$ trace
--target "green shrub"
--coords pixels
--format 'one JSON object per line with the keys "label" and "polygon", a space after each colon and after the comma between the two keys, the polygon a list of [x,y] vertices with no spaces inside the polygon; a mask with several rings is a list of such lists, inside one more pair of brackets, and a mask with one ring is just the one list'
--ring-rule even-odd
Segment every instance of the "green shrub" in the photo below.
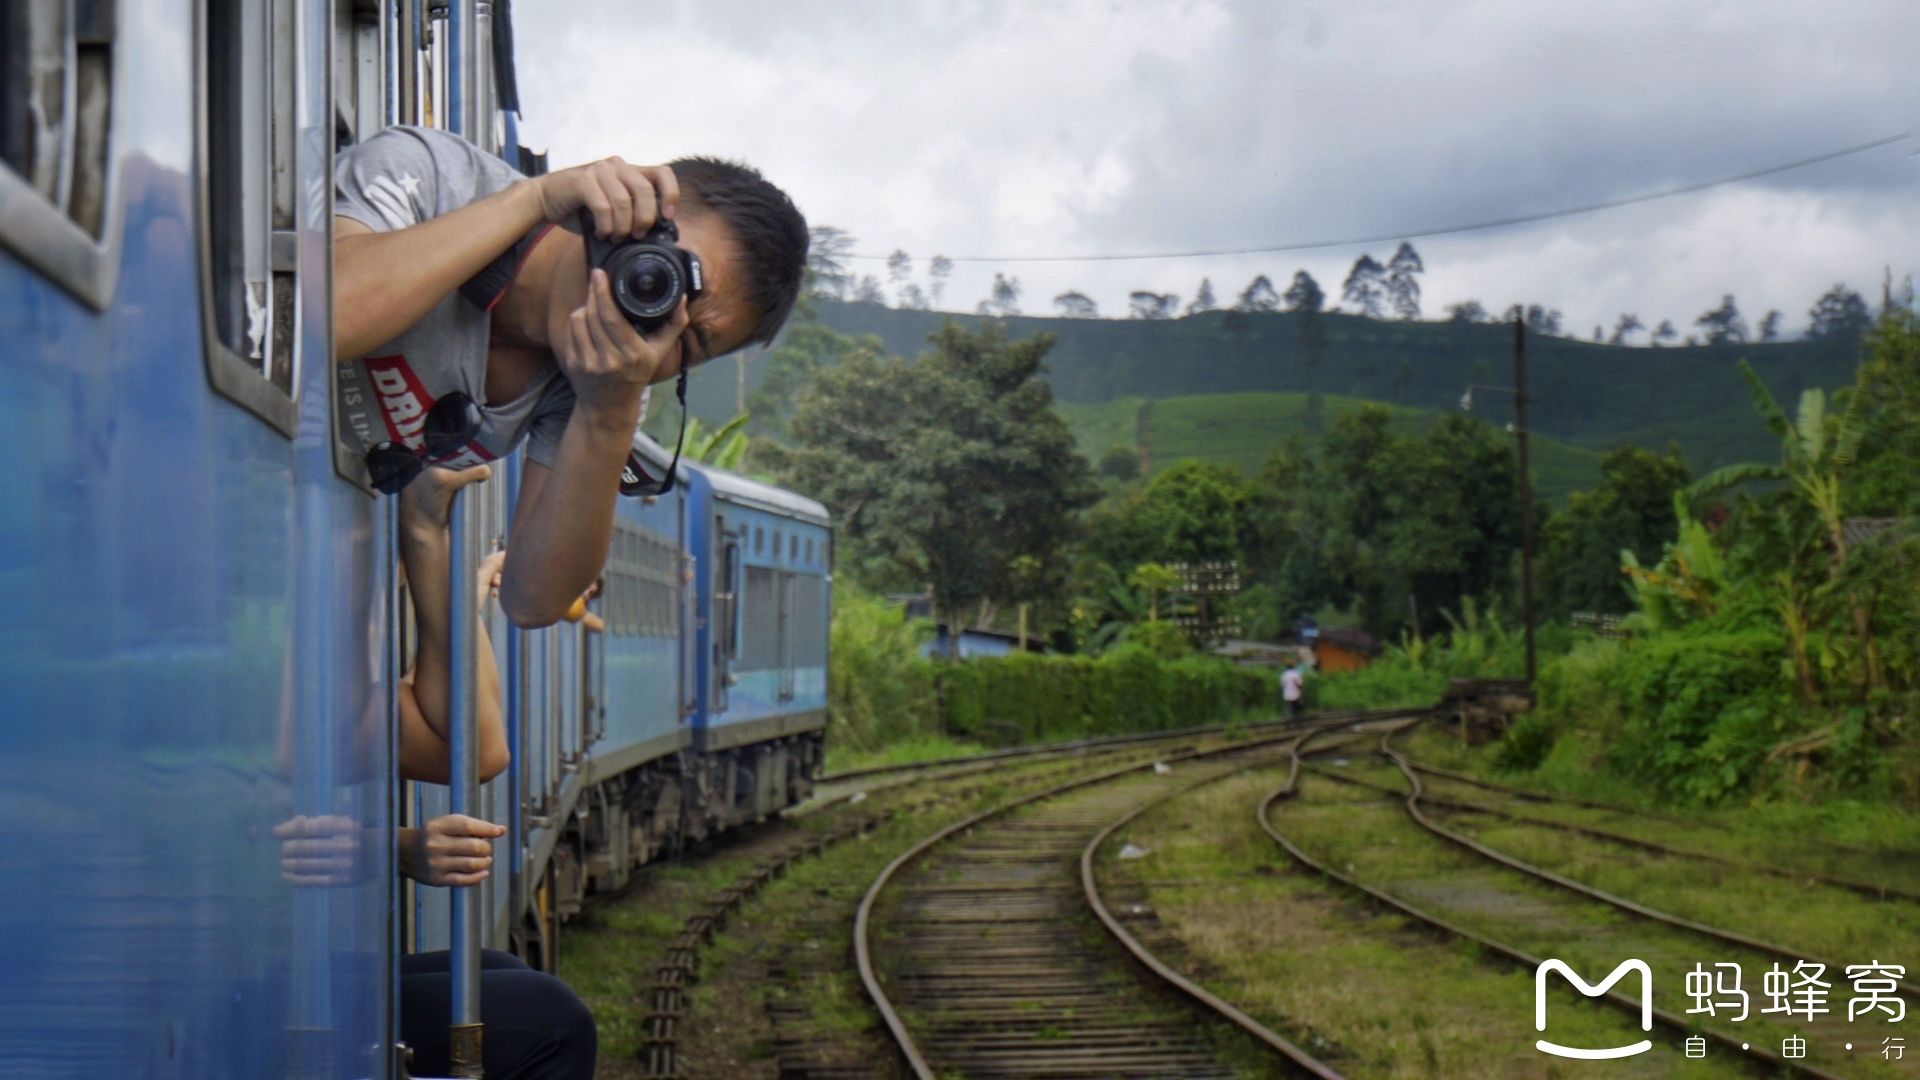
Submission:
{"label": "green shrub", "polygon": [[939,732],[935,679],[937,664],[919,655],[919,650],[932,636],[932,628],[925,620],[907,620],[904,610],[848,584],[834,585],[829,680],[829,744],[867,753],[902,741],[931,737]]}
{"label": "green shrub", "polygon": [[1511,725],[1493,749],[1494,761],[1500,770],[1512,772],[1529,772],[1535,770],[1544,762],[1558,738],[1559,728],[1546,716],[1537,711],[1522,716]]}
{"label": "green shrub", "polygon": [[1099,656],[1015,654],[998,658],[973,658],[943,670],[946,725],[957,733],[989,742],[1049,741],[1103,734],[1152,731],[1232,721],[1252,715],[1272,715],[1278,685],[1265,670],[1243,669],[1214,658],[1194,656],[1168,660],[1137,644],[1127,644]]}

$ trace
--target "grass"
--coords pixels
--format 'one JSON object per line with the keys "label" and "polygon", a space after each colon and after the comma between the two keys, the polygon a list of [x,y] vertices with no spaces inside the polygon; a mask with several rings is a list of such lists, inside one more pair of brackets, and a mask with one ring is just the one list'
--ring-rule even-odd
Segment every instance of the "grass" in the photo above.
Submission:
{"label": "grass", "polygon": [[[1291,435],[1309,433],[1305,393],[1245,392],[1169,398],[1153,402],[1148,428],[1152,467],[1156,472],[1184,457],[1234,465],[1251,474]],[[1547,500],[1558,500],[1575,491],[1589,490],[1598,485],[1600,453],[1536,434],[1530,439],[1530,456],[1536,489]],[[1137,450],[1138,413],[1145,399],[1131,397],[1098,404],[1062,404],[1058,406],[1074,433],[1082,453],[1095,460],[1115,444]],[[1371,403],[1388,409],[1403,428],[1423,429],[1437,418],[1437,412],[1326,394],[1323,398],[1323,422],[1330,423],[1337,414]]]}
{"label": "grass", "polygon": [[[1743,970],[1743,985],[1759,1004],[1744,1023],[1723,1016],[1711,1022],[1719,1029],[1767,1046],[1798,1030],[1809,1042],[1809,1064],[1843,1069],[1856,1078],[1895,1075],[1891,1068],[1841,1049],[1846,1039],[1861,1040],[1871,1027],[1845,1023],[1845,1000],[1849,987],[1841,973],[1829,971],[1840,1013],[1808,1025],[1802,1017],[1789,1026],[1759,1013],[1761,977],[1780,958],[1643,919],[1491,863],[1412,825],[1399,801],[1308,774],[1302,797],[1276,814],[1277,824],[1308,852],[1426,910],[1538,956],[1564,958],[1577,969],[1599,975],[1628,957],[1643,959],[1653,968],[1657,999],[1678,1012],[1690,1003],[1683,977],[1699,964],[1738,963]],[[1714,872],[1653,866],[1641,857],[1614,853],[1608,863],[1612,891],[1638,897],[1664,887],[1711,891]],[[1815,933],[1826,907],[1775,898],[1770,930],[1797,919],[1801,938]],[[1339,771],[1398,787],[1399,771],[1356,753]],[[1737,914],[1738,899],[1728,896],[1721,907],[1696,913],[1713,922]],[[1500,831],[1468,825],[1460,831],[1493,845]],[[1843,963],[1863,963],[1873,956],[1844,954],[1833,958]],[[1753,927],[1721,922],[1739,932]],[[1726,891],[1744,890],[1744,881]]]}
{"label": "grass", "polygon": [[990,747],[973,741],[936,733],[911,735],[874,750],[866,751],[832,742],[828,744],[825,771],[834,772],[853,769],[911,764],[918,762],[985,753]]}
{"label": "grass", "polygon": [[[1280,768],[1221,782],[1149,813],[1112,842],[1131,842],[1150,850],[1145,859],[1104,865],[1102,876],[1121,888],[1142,889],[1207,986],[1347,1075],[1375,1078],[1577,1076],[1581,1077],[1674,1076],[1729,1077],[1747,1074],[1724,1055],[1695,1063],[1667,1045],[1631,1062],[1555,1065],[1532,1048],[1532,973],[1505,962],[1482,959],[1476,948],[1441,938],[1318,878],[1300,872],[1253,823],[1252,807],[1285,776]],[[1571,1045],[1617,1045],[1642,1038],[1636,1026],[1617,1010],[1577,1004],[1572,993],[1557,992],[1552,1003],[1552,1036]]]}

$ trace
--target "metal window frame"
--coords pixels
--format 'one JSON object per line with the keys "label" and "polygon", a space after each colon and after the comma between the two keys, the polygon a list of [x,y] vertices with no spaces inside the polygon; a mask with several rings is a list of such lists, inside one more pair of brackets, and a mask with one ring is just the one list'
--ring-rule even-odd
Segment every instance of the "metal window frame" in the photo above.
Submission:
{"label": "metal window frame", "polygon": [[[12,169],[0,163],[0,246],[96,311],[103,312],[111,305],[117,287],[123,246],[124,209],[121,198],[123,147],[112,135],[124,104],[124,64],[114,63],[110,66],[100,236],[90,235],[63,210]],[[120,0],[95,0],[110,7],[115,39],[113,49],[119,51]],[[70,157],[74,151],[75,124],[67,122],[63,155]],[[71,53],[74,24],[70,19],[66,28]],[[68,118],[77,110],[74,102],[68,102]]]}
{"label": "metal window frame", "polygon": [[[297,393],[300,382],[300,304],[293,304],[290,316],[296,321],[289,339],[294,343],[289,391],[276,386],[267,373],[227,346],[221,338],[215,318],[210,184],[209,85],[211,61],[207,46],[209,0],[194,0],[194,191],[200,315],[206,371],[211,387],[264,421],[289,439],[296,434],[298,406]],[[297,61],[286,75],[288,98],[284,108],[295,109],[300,88]],[[277,242],[276,230],[268,229],[264,238],[269,265],[276,261],[274,247],[295,245]],[[297,297],[300,266],[296,256],[291,263]],[[289,27],[290,33],[301,33],[297,18]],[[272,5],[281,0],[242,0]],[[297,174],[295,162],[289,161],[286,168]],[[273,147],[267,149],[270,171]],[[297,39],[291,51],[299,55]],[[277,74],[269,74],[270,85]]]}

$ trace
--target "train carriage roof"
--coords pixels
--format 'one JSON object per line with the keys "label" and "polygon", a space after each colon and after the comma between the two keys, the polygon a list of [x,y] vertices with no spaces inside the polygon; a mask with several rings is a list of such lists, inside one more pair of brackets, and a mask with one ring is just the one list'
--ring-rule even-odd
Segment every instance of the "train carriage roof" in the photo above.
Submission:
{"label": "train carriage roof", "polygon": [[[694,462],[683,458],[680,464],[683,481],[687,472],[696,472],[708,480],[718,496],[728,501],[825,527],[832,527],[831,516],[823,504],[793,492],[747,478],[712,465]],[[633,441],[634,450],[656,468],[664,470],[672,461],[672,451],[644,434],[636,432]]]}

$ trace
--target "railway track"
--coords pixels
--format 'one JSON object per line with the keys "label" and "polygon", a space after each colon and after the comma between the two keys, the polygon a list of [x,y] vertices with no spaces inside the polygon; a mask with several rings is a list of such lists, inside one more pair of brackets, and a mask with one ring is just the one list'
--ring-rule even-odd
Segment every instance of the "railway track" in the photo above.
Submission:
{"label": "railway track", "polygon": [[[1311,774],[1338,781],[1337,789],[1359,793],[1349,798],[1331,794],[1295,807],[1293,827],[1283,830],[1275,821],[1275,810],[1283,803],[1302,804],[1302,746],[1294,746],[1288,779],[1260,802],[1256,817],[1265,833],[1297,863],[1410,918],[1533,970],[1548,956],[1606,955],[1605,967],[1628,955],[1646,959],[1669,977],[1701,961],[1734,960],[1752,975],[1749,986],[1759,1000],[1759,975],[1770,961],[1807,954],[1648,908],[1518,860],[1432,820],[1422,807],[1424,790],[1410,761],[1382,741],[1382,750],[1394,762],[1404,786],[1398,789],[1319,768]],[[1904,1075],[1849,1050],[1862,1035],[1827,1017],[1795,1027],[1764,1021],[1738,1026],[1654,1007],[1652,1017],[1678,1034],[1701,1035],[1764,1069],[1814,1077]],[[1397,847],[1396,855],[1369,858],[1371,852],[1351,845],[1318,855],[1309,852],[1316,814],[1364,821],[1376,845],[1392,819],[1401,824],[1386,842]],[[1782,1031],[1804,1036],[1815,1051],[1809,1059],[1783,1057]],[[1620,990],[1609,990],[1604,998],[1638,1018],[1644,1003]],[[1419,851],[1420,872],[1395,868],[1410,857],[1422,837],[1429,848]],[[1382,794],[1402,804],[1397,815],[1380,802]],[[1670,985],[1667,1000],[1688,1000]],[[1439,866],[1448,867],[1440,881],[1433,876]]]}
{"label": "railway track", "polygon": [[[1241,1075],[1218,1045],[1195,1026],[1193,1011],[1169,1000],[1163,988],[1146,985],[1118,954],[1100,945],[1088,911],[1103,908],[1091,875],[1092,852],[1132,813],[1181,791],[1277,759],[1305,733],[1289,731],[1227,747],[1166,756],[1160,768],[1136,765],[1111,769],[1002,804],[936,832],[900,856],[875,879],[857,911],[854,942],[861,979],[914,1074],[924,1080],[953,1075],[1043,1077],[1150,1076],[1227,1077]],[[1176,976],[1168,983],[1248,1034],[1293,1075],[1338,1076],[1293,1045]],[[1356,714],[1315,724],[1318,731],[1383,721],[1379,714]],[[1172,970],[1150,961],[1146,969],[1164,980]],[[1134,940],[1127,948],[1145,961],[1151,958]],[[1105,911],[1110,931],[1118,923]]]}

